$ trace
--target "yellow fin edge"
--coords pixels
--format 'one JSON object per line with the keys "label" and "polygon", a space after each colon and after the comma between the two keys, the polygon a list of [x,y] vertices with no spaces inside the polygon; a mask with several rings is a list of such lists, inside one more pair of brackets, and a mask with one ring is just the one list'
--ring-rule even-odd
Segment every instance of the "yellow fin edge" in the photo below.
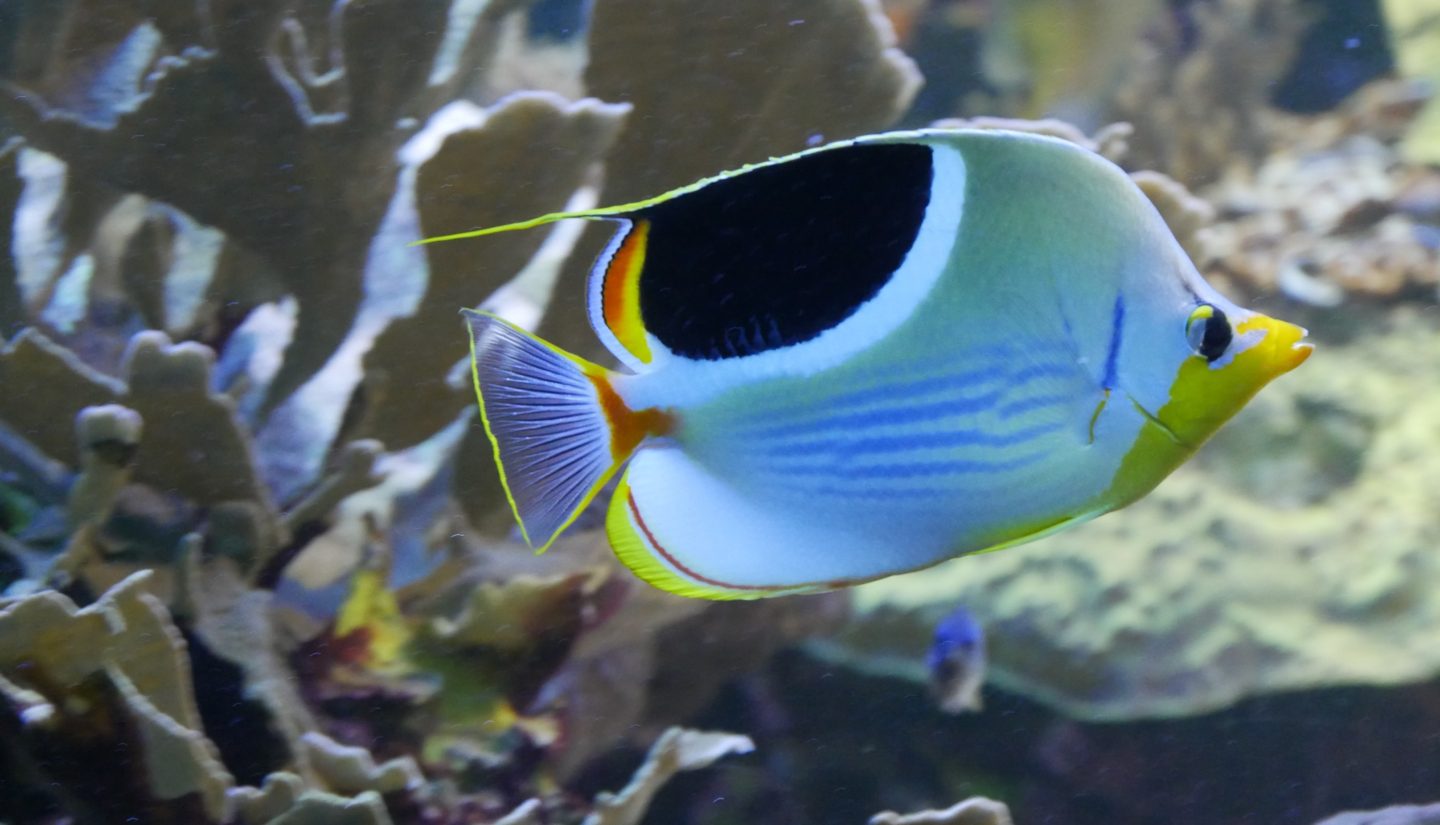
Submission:
{"label": "yellow fin edge", "polygon": [[735,590],[707,585],[682,576],[665,565],[651,549],[650,545],[632,523],[628,505],[631,494],[627,470],[616,487],[607,510],[606,531],[611,547],[620,561],[638,577],[652,586],[679,596],[712,600],[751,600],[792,592],[804,592],[810,588],[795,590],[784,588],[756,590]]}
{"label": "yellow fin edge", "polygon": [[412,242],[407,246],[418,246],[530,229],[568,219],[603,220],[621,218],[645,208],[697,190],[717,181],[730,178],[759,168],[781,164],[800,157],[863,143],[891,143],[909,140],[921,140],[954,130],[937,129],[897,132],[840,141],[752,163],[708,177],[645,199],[622,204],[583,210],[555,212],[512,223],[423,238]]}
{"label": "yellow fin edge", "polygon": [[[471,376],[483,428],[491,447],[498,474],[508,505],[525,542],[538,555],[545,553],[587,507],[615,474],[618,464],[612,464],[597,480],[564,522],[538,547],[526,528],[511,488],[501,456],[500,445],[492,429],[486,409],[478,371],[474,337],[467,328],[467,336],[469,340]],[[481,310],[463,310],[470,313],[491,318],[508,326],[575,364],[587,375],[604,374],[604,369],[520,328],[492,312]]]}

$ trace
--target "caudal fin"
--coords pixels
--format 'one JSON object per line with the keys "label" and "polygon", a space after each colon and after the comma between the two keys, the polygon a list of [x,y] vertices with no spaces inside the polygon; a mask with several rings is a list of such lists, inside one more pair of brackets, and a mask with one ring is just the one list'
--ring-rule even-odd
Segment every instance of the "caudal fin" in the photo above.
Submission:
{"label": "caudal fin", "polygon": [[654,415],[632,413],[613,393],[605,369],[563,351],[489,313],[464,310],[471,337],[472,375],[487,436],[491,441],[506,494],[526,542],[542,552],[576,518],[645,435]]}

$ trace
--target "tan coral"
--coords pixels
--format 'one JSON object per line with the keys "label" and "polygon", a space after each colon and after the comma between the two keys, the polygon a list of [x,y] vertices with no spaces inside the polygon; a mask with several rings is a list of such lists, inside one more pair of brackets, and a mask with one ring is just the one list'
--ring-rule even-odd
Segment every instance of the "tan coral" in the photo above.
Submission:
{"label": "tan coral", "polygon": [[1252,295],[1281,292],[1301,301],[1324,306],[1338,304],[1346,296],[1379,299],[1433,296],[1440,281],[1440,251],[1422,241],[1424,222],[1435,218],[1424,214],[1424,190],[1440,179],[1440,173],[1401,163],[1395,147],[1362,135],[1341,135],[1328,145],[1280,150],[1268,157],[1254,172],[1236,171],[1203,193],[1223,217],[1204,232],[1204,269],[1239,292]]}
{"label": "tan coral", "polygon": [[886,811],[870,818],[868,825],[1013,825],[1013,820],[1007,806],[1000,802],[983,797],[972,797],[943,810],[934,810],[902,815]]}
{"label": "tan coral", "polygon": [[1279,134],[1266,103],[1271,87],[1288,65],[1303,28],[1303,17],[1295,0],[1221,0],[1215,3],[1193,4],[1186,7],[1194,19],[1194,43],[1185,48],[1178,18],[1172,16],[1169,28],[1142,45],[1125,71],[1126,80],[1115,96],[1111,117],[1135,124],[1131,159],[1140,167],[1162,170],[1190,188],[1212,182],[1231,166],[1253,162],[1266,154]]}
{"label": "tan coral", "polygon": [[[109,812],[115,804],[141,804],[183,819],[187,814],[217,823],[226,818],[225,794],[233,782],[202,730],[192,690],[185,643],[161,604],[144,590],[150,573],[141,571],[110,591],[98,603],[80,611],[66,598],[50,590],[0,607],[0,689],[21,712],[18,728],[10,728],[17,747],[73,748],[78,770],[108,770],[102,765],[81,766],[96,736],[113,738],[101,751],[129,750],[141,784],[125,800],[86,796],[86,788],[105,788],[105,780],[88,785],[86,776],[64,774],[70,793],[85,810]],[[43,759],[36,769],[49,770]]]}
{"label": "tan coral", "polygon": [[638,825],[653,797],[665,783],[677,773],[707,767],[726,755],[748,753],[754,750],[754,743],[744,735],[671,728],[664,732],[651,748],[645,761],[624,789],[614,794],[602,793],[595,799],[595,809],[581,825]]}
{"label": "tan coral", "polygon": [[419,767],[412,757],[399,757],[377,764],[369,751],[359,747],[343,745],[320,733],[312,731],[304,734],[301,740],[308,754],[309,761],[326,786],[337,793],[353,795],[368,791],[387,794],[416,789],[423,781]]}
{"label": "tan coral", "polygon": [[[422,235],[434,236],[511,222],[562,209],[593,166],[613,144],[629,107],[588,99],[573,103],[550,93],[526,92],[507,97],[488,111],[458,103],[442,112],[447,122],[430,129],[443,132],[415,173],[415,197]],[[411,447],[443,428],[475,400],[468,380],[454,385],[447,376],[468,353],[457,308],[477,306],[517,274],[547,236],[538,230],[469,241],[458,241],[425,246],[429,267],[425,293],[413,314],[395,321],[377,337],[365,360],[365,409],[356,433],[381,440],[392,450]],[[527,182],[522,186],[508,185],[517,179]]]}

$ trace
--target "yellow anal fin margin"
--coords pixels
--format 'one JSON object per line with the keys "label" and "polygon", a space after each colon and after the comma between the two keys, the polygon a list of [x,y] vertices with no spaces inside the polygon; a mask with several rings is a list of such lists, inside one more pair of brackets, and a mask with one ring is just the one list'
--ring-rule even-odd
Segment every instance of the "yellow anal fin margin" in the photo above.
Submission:
{"label": "yellow anal fin margin", "polygon": [[628,468],[617,485],[609,505],[606,522],[607,536],[616,555],[635,575],[654,587],[684,597],[726,601],[763,599],[776,596],[819,592],[853,585],[858,582],[843,581],[771,586],[730,586],[708,580],[679,564],[649,531],[642,517],[628,478]]}

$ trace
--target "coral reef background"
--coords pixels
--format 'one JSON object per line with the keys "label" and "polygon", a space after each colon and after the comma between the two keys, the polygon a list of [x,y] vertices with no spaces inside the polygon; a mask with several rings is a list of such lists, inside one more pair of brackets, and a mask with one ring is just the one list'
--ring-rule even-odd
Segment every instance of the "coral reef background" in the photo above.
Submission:
{"label": "coral reef background", "polygon": [[[12,219],[0,255],[0,822],[704,824],[996,822],[1209,823],[1413,822],[1440,796],[1440,263],[1440,15],[1424,0],[673,0],[20,0],[0,4],[0,209]],[[1089,146],[1130,170],[1210,280],[1240,299],[1304,318],[1320,348],[1309,366],[1274,387],[1147,500],[1064,536],[839,593],[738,605],[688,602],[648,588],[617,566],[590,516],[540,558],[516,540],[467,382],[460,307],[491,306],[579,353],[600,356],[583,316],[583,279],[605,233],[579,226],[416,248],[409,241],[585,204],[634,200],[733,166],[856,134],[927,124],[1041,131]],[[986,625],[990,667],[983,713],[950,718],[926,691],[925,652],[935,622],[960,604]]]}

